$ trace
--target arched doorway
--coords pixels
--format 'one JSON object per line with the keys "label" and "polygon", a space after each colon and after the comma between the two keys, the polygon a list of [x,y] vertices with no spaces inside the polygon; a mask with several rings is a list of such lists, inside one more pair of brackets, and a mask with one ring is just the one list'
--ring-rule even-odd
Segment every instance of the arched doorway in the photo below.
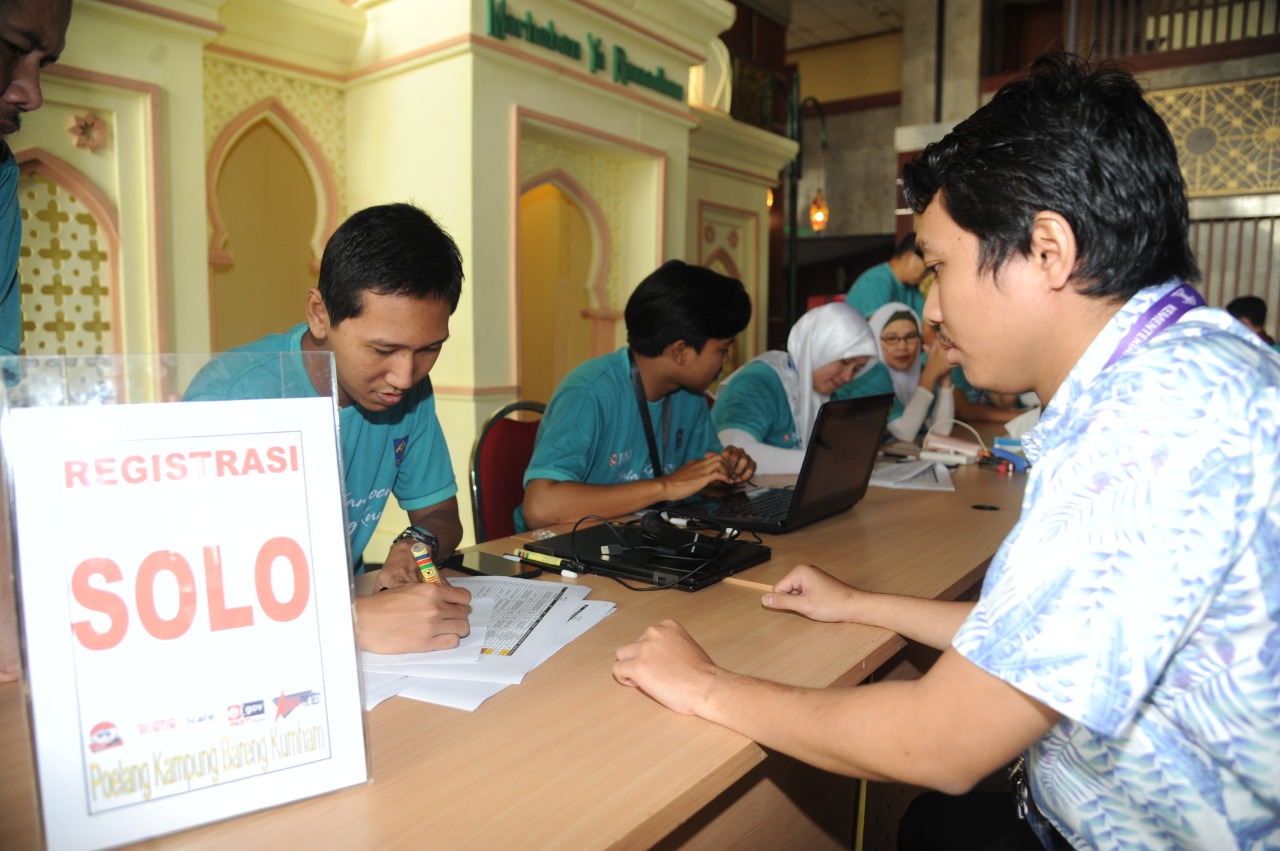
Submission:
{"label": "arched doorway", "polygon": [[593,322],[589,318],[594,242],[591,225],[579,204],[555,182],[544,182],[521,194],[519,205],[518,273],[520,282],[519,334],[520,396],[546,402],[559,382],[573,367],[593,356]]}
{"label": "arched doorway", "polygon": [[303,320],[306,291],[315,284],[310,240],[317,212],[310,176],[300,157],[272,123],[262,120],[245,131],[228,152],[216,185],[216,200],[227,237],[225,261],[217,265],[212,276],[212,329],[214,350],[221,351],[287,328]]}

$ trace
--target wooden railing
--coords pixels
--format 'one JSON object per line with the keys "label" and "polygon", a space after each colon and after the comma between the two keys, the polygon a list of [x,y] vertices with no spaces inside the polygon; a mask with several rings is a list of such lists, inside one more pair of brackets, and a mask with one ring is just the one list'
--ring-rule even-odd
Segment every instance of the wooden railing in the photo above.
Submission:
{"label": "wooden railing", "polygon": [[1280,35],[1280,2],[1276,0],[1065,0],[1067,41],[1078,54],[1095,57],[1132,57],[1230,45]]}
{"label": "wooden railing", "polygon": [[1274,337],[1280,334],[1280,217],[1272,216],[1237,218],[1206,218],[1192,222],[1190,239],[1203,275],[1201,291],[1210,305],[1223,306],[1238,296],[1253,295],[1261,297],[1270,307],[1266,329]]}

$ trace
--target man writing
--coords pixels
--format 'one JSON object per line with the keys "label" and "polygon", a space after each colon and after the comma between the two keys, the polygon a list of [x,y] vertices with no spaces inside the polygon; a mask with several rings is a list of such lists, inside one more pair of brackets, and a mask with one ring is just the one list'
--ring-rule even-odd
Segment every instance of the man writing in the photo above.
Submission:
{"label": "man writing", "polygon": [[613,517],[637,511],[661,501],[685,499],[711,484],[745,482],[755,471],[755,463],[740,448],[720,446],[703,394],[722,371],[735,336],[747,326],[752,308],[741,282],[705,268],[671,260],[640,282],[624,309],[629,346],[577,366],[555,391],[538,431],[534,452],[525,474],[526,492],[515,518],[518,529],[530,529],[592,515]]}
{"label": "man writing", "polygon": [[884,627],[945,651],[920,681],[806,691],[720,670],[677,623],[662,623],[619,650],[614,675],[678,711],[716,720],[767,745],[832,770],[869,778],[891,778],[959,794],[1025,750],[1030,784],[1028,819],[1046,846],[1271,847],[1280,841],[1280,670],[1275,653],[1280,632],[1280,359],[1224,312],[1198,306],[1184,186],[1171,136],[1128,74],[1048,56],[903,170],[906,198],[921,217],[917,232],[922,258],[938,277],[925,306],[925,320],[938,326],[949,358],[982,386],[1005,392],[1032,387],[1046,409],[1023,443],[1032,464],[1022,517],[994,557],[977,604],[948,603],[859,592],[811,566],[799,566],[763,598],[764,605],[827,621],[856,621]]}
{"label": "man writing", "polygon": [[392,492],[409,515],[411,524],[392,546],[378,579],[390,592],[357,599],[358,640],[363,649],[387,654],[451,648],[470,631],[466,617],[470,593],[442,582],[424,583],[411,549],[415,543],[424,544],[437,562],[450,556],[462,538],[454,478],[428,375],[449,335],[448,321],[460,298],[463,274],[460,255],[454,241],[423,211],[404,203],[362,209],[342,224],[327,243],[322,259],[318,287],[308,292],[305,323],[238,348],[202,368],[186,394],[187,401],[280,397],[282,376],[287,394],[314,395],[330,386],[328,374],[313,374],[315,359],[286,359],[283,371],[276,359],[245,358],[240,354],[332,352],[336,377],[352,559],[358,561]]}

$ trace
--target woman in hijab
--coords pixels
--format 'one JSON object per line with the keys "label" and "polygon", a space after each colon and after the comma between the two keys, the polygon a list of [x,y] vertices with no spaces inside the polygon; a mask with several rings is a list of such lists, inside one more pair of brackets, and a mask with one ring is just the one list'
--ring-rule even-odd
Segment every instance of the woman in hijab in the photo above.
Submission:
{"label": "woman in hijab", "polygon": [[899,302],[890,302],[877,309],[870,319],[870,328],[880,344],[881,360],[855,381],[847,385],[837,394],[837,398],[854,398],[893,392],[895,399],[888,426],[889,433],[898,440],[909,441],[914,439],[926,423],[945,423],[936,431],[949,435],[955,414],[955,405],[949,365],[939,344],[935,341],[923,360],[921,354],[923,340],[919,316],[908,306]]}
{"label": "woman in hijab", "polygon": [[874,335],[862,315],[844,302],[834,302],[810,310],[795,323],[788,337],[787,351],[768,351],[744,365],[721,384],[711,415],[722,444],[741,446],[757,463],[757,473],[798,473],[803,459],[804,450],[820,406],[838,389],[870,367],[876,361],[877,348]]}

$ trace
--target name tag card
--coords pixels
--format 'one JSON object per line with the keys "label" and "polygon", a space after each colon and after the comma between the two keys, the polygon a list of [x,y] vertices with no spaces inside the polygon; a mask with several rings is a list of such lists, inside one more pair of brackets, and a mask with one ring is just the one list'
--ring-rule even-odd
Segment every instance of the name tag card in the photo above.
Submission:
{"label": "name tag card", "polygon": [[9,409],[4,437],[15,499],[18,589],[45,841],[53,848],[97,848],[123,844],[350,786],[368,780],[333,401],[325,398]]}

